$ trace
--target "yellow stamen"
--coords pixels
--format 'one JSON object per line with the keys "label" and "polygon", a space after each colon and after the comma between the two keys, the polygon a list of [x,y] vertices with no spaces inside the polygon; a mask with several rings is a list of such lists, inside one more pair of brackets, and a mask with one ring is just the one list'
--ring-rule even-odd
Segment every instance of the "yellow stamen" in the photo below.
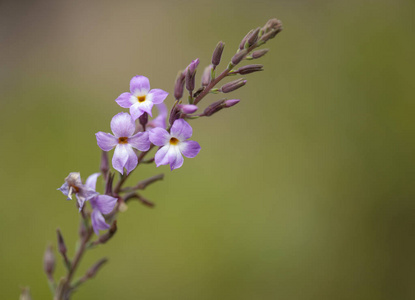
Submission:
{"label": "yellow stamen", "polygon": [[137,96],[138,102],[142,103],[143,102],[146,100],[146,96],[145,95],[143,96]]}
{"label": "yellow stamen", "polygon": [[179,141],[177,138],[173,137],[170,139],[170,144],[172,145],[176,145],[180,142]]}

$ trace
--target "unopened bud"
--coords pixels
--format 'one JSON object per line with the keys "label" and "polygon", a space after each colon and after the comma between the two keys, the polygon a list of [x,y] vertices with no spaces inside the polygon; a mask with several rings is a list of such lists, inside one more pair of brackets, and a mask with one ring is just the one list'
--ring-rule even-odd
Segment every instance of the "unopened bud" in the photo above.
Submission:
{"label": "unopened bud", "polygon": [[108,155],[106,151],[102,151],[101,160],[100,169],[105,178],[107,173],[109,170],[109,166]]}
{"label": "unopened bud", "polygon": [[147,122],[148,124],[148,114],[149,113],[145,112],[139,117],[140,126],[141,125],[144,130],[146,127]]}
{"label": "unopened bud", "polygon": [[247,51],[248,50],[244,49],[242,50],[237,53],[232,57],[231,61],[233,65],[237,65],[241,60],[242,62],[242,60],[247,53]]}
{"label": "unopened bud", "polygon": [[201,85],[204,87],[206,87],[210,82],[211,81],[212,65],[208,65],[204,70],[203,75],[202,73]]}
{"label": "unopened bud", "polygon": [[261,57],[265,55],[269,50],[270,49],[263,49],[255,51],[254,51],[251,56],[252,56],[253,59],[256,59]]}
{"label": "unopened bud", "polygon": [[25,287],[24,289],[23,287],[20,295],[19,300],[32,300],[30,293],[30,291],[28,287]]}
{"label": "unopened bud", "polygon": [[221,60],[222,54],[224,48],[224,44],[221,40],[217,45],[213,53],[212,58],[212,65],[215,66],[219,65]]}
{"label": "unopened bud", "polygon": [[258,28],[253,31],[250,35],[247,41],[249,46],[251,46],[256,43],[256,42],[258,39],[258,35],[261,28],[258,27]]}
{"label": "unopened bud", "polygon": [[179,108],[178,109],[178,105],[175,105],[172,109],[170,113],[169,122],[171,126],[174,122],[176,120],[180,118],[181,112]]}
{"label": "unopened bud", "polygon": [[210,116],[224,108],[224,104],[223,106],[224,100],[220,100],[213,103],[207,107],[206,108],[204,111],[203,115],[208,116]]}
{"label": "unopened bud", "polygon": [[191,114],[197,111],[198,107],[195,105],[185,104],[187,105],[178,105],[178,107],[183,113],[187,114]]}
{"label": "unopened bud", "polygon": [[267,21],[267,22],[263,28],[264,33],[267,33],[272,30],[281,30],[282,28],[282,24],[280,20],[274,18]]}
{"label": "unopened bud", "polygon": [[247,41],[247,40],[253,31],[252,29],[251,32],[250,30],[247,34],[242,40],[239,46],[240,51],[241,50],[244,49],[245,45]]}
{"label": "unopened bud", "polygon": [[112,236],[116,233],[117,229],[117,222],[118,221],[114,220],[109,230],[104,234],[99,237],[98,241],[103,244],[107,242],[108,240],[112,238]]}
{"label": "unopened bud", "polygon": [[240,88],[241,87],[245,85],[247,81],[243,79],[239,79],[228,83],[221,87],[220,91],[224,93],[228,93]]}
{"label": "unopened bud", "polygon": [[45,251],[43,260],[44,264],[44,270],[48,277],[52,277],[55,267],[55,256],[51,245],[49,245],[46,249]]}
{"label": "unopened bud", "polygon": [[227,108],[231,107],[235,105],[241,101],[238,99],[229,99],[231,100],[227,100],[224,102],[224,106]]}
{"label": "unopened bud", "polygon": [[178,100],[182,98],[184,89],[185,77],[185,72],[180,71],[176,79],[176,81],[174,91],[174,96],[176,100]]}
{"label": "unopened bud", "polygon": [[259,71],[263,71],[263,65],[258,64],[254,64],[252,65],[247,65],[240,68],[236,71],[238,73],[242,75],[248,74]]}
{"label": "unopened bud", "polygon": [[195,84],[195,74],[192,74],[190,71],[190,69],[188,69],[186,75],[185,81],[186,85],[186,89],[190,92],[192,92],[194,90]]}
{"label": "unopened bud", "polygon": [[268,41],[270,39],[274,38],[282,29],[282,22],[276,19],[272,19],[268,21],[262,29],[262,30],[264,33],[261,39],[264,42]]}
{"label": "unopened bud", "polygon": [[282,29],[278,29],[280,30],[274,30],[269,32],[263,36],[261,38],[262,41],[265,42],[275,37]]}
{"label": "unopened bud", "polygon": [[58,248],[60,253],[65,256],[67,251],[67,249],[62,235],[60,229],[57,229]]}
{"label": "unopened bud", "polygon": [[86,278],[91,278],[95,276],[99,270],[108,260],[107,258],[103,258],[100,260],[91,267],[86,273]]}
{"label": "unopened bud", "polygon": [[198,66],[200,61],[199,61],[198,57],[197,59],[193,60],[189,65],[187,68],[188,72],[189,70],[191,74],[195,74],[197,66]]}

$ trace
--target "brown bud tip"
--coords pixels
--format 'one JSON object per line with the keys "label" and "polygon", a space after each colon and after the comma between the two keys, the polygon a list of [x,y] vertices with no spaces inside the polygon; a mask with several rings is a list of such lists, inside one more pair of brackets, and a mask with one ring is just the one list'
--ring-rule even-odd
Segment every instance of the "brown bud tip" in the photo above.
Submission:
{"label": "brown bud tip", "polygon": [[221,60],[222,55],[224,47],[224,44],[221,40],[217,45],[213,53],[212,58],[212,65],[215,66],[219,65]]}
{"label": "brown bud tip", "polygon": [[231,61],[233,65],[237,65],[240,61],[242,61],[246,54],[247,54],[247,51],[248,50],[244,49],[242,50],[237,53],[232,57]]}
{"label": "brown bud tip", "polygon": [[264,27],[263,28],[264,32],[266,33],[272,30],[282,30],[282,22],[279,20],[275,18],[268,20]]}
{"label": "brown bud tip", "polygon": [[262,49],[260,50],[254,51],[252,54],[252,58],[255,59],[259,58],[265,55],[269,50],[270,49]]}
{"label": "brown bud tip", "polygon": [[64,255],[66,254],[67,250],[63,237],[61,233],[60,229],[57,229],[58,248],[60,253]]}
{"label": "brown bud tip", "polygon": [[275,37],[282,29],[282,22],[276,19],[272,19],[268,21],[262,29],[264,33],[261,38],[262,41],[265,42]]}
{"label": "brown bud tip", "polygon": [[44,265],[44,270],[46,274],[50,277],[52,276],[55,268],[55,256],[53,252],[53,249],[51,245],[49,245],[46,249],[44,255],[43,261]]}

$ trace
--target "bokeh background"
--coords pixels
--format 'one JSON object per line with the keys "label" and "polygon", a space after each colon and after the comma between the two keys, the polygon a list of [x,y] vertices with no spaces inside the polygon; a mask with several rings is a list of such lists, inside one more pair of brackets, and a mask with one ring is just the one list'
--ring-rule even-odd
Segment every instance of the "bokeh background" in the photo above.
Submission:
{"label": "bokeh background", "polygon": [[[233,94],[241,103],[212,117],[193,121],[194,137],[203,147],[196,159],[186,159],[183,167],[171,173],[167,167],[144,166],[135,171],[130,183],[161,172],[166,172],[165,180],[148,188],[143,195],[157,203],[152,210],[134,201],[118,219],[119,231],[111,243],[88,252],[78,275],[98,259],[106,255],[110,260],[95,279],[89,282],[74,295],[76,299],[415,299],[415,181],[414,104],[415,2],[410,0],[353,1],[216,1],[4,1],[0,1],[0,170],[1,200],[0,287],[2,299],[17,299],[21,286],[30,286],[34,300],[51,298],[42,268],[42,256],[48,242],[55,243],[55,228],[61,228],[72,256],[79,218],[74,202],[67,202],[57,189],[70,171],[79,171],[85,177],[98,170],[100,154],[94,135],[98,131],[109,131],[109,123],[113,115],[123,110],[113,100],[128,88],[130,78],[137,74],[146,75],[154,88],[162,88],[172,93],[176,74],[193,59],[200,58],[202,67],[209,63],[213,49],[220,39],[226,43],[224,61],[228,61],[245,33],[275,16],[283,21],[284,31],[266,46],[272,50],[258,62],[265,64],[265,72],[248,75],[248,85]],[[220,97],[211,95],[202,102],[206,105]],[[58,277],[64,273],[60,264],[56,271]],[[165,102],[171,106],[173,100],[170,96]]]}

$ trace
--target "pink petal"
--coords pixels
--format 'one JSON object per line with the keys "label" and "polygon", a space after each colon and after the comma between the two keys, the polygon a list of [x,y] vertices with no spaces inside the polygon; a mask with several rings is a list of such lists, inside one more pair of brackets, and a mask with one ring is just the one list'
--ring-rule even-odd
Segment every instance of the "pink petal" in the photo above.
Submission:
{"label": "pink petal", "polygon": [[150,101],[147,100],[143,102],[142,103],[138,102],[131,106],[130,109],[130,113],[134,120],[138,119],[144,112],[146,112],[151,116],[152,116],[152,112],[151,112],[153,105],[154,104]]}
{"label": "pink petal", "polygon": [[168,156],[167,154],[169,150],[170,146],[171,145],[168,145],[164,146],[158,150],[155,156],[155,162],[158,168],[161,165],[165,165],[169,163]]}
{"label": "pink petal", "polygon": [[168,93],[163,90],[159,89],[152,89],[148,94],[146,100],[148,100],[154,103],[155,104],[159,104],[161,103],[165,100],[168,95]]}
{"label": "pink petal", "polygon": [[119,113],[112,118],[111,123],[111,129],[116,137],[128,137],[132,136],[135,130],[135,123],[132,117],[127,113]]}
{"label": "pink petal", "polygon": [[183,164],[184,159],[183,158],[179,150],[179,147],[175,146],[171,146],[167,154],[171,170],[173,170],[181,167]]}
{"label": "pink petal", "polygon": [[152,129],[149,133],[149,138],[152,143],[157,146],[161,146],[168,145],[169,143],[170,138],[170,134],[164,129],[160,127],[159,127]]}
{"label": "pink petal", "polygon": [[149,136],[148,132],[139,132],[128,139],[128,143],[133,147],[141,151],[145,151],[149,150],[150,146],[151,142],[150,144]]}
{"label": "pink petal", "polygon": [[110,226],[105,222],[105,218],[104,218],[99,210],[95,209],[92,212],[91,216],[91,220],[94,231],[96,235],[99,235],[99,230],[105,230],[110,228]]}
{"label": "pink petal", "polygon": [[139,76],[137,75],[132,78],[130,82],[130,92],[135,96],[139,96],[147,95],[150,90],[150,83],[148,78],[144,76]]}
{"label": "pink petal", "polygon": [[107,214],[111,213],[115,206],[117,202],[117,198],[112,197],[107,195],[100,195],[95,198],[95,208],[96,208],[103,214]]}
{"label": "pink petal", "polygon": [[97,132],[96,135],[97,143],[100,148],[105,151],[109,151],[115,147],[118,143],[118,139],[116,138],[112,135],[108,133],[101,132]]}
{"label": "pink petal", "polygon": [[182,141],[179,146],[181,152],[185,157],[189,158],[193,158],[194,157],[200,152],[201,148],[198,142],[194,141]]}
{"label": "pink petal", "polygon": [[95,191],[96,190],[96,186],[97,178],[102,174],[100,173],[94,173],[88,177],[86,181],[85,186]]}
{"label": "pink petal", "polygon": [[[134,97],[131,93],[127,93],[127,92],[122,94],[115,100],[121,107],[126,108],[128,108],[134,103],[138,101],[136,97]],[[132,100],[136,99],[135,100],[135,101]]]}
{"label": "pink petal", "polygon": [[192,128],[186,121],[182,119],[179,119],[174,122],[170,131],[171,135],[175,137],[180,141],[183,141],[190,138],[192,135]]}
{"label": "pink petal", "polygon": [[127,175],[133,170],[135,169],[138,163],[138,159],[136,154],[132,148],[131,145],[125,145],[125,147],[128,153],[128,158],[126,162],[125,167],[127,171]]}
{"label": "pink petal", "polygon": [[113,167],[122,174],[123,174],[123,169],[129,157],[128,151],[126,146],[129,146],[125,144],[118,144],[115,149],[114,154],[112,160]]}

